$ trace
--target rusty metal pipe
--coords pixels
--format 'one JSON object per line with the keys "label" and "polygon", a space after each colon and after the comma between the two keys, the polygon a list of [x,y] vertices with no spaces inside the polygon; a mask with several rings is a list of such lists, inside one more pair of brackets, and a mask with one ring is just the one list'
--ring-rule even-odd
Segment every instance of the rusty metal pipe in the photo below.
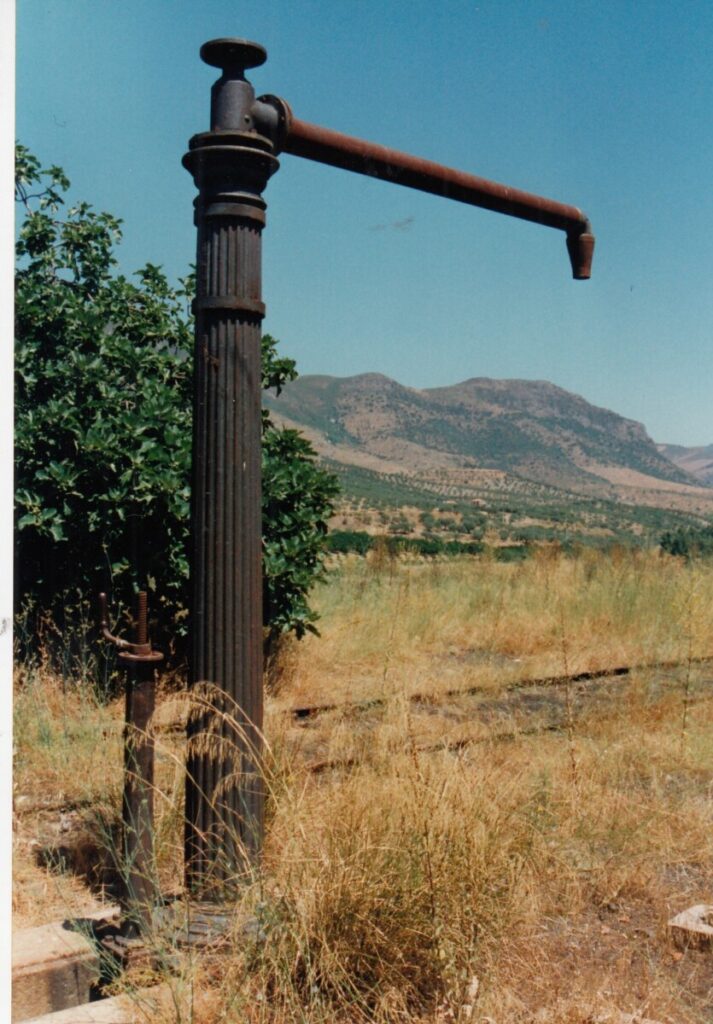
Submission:
{"label": "rusty metal pipe", "polygon": [[128,650],[121,650],[118,659],[127,668],[124,758],[124,785],[122,803],[123,835],[123,892],[124,932],[129,937],[144,933],[150,928],[156,896],[154,856],[154,742],[151,722],[155,704],[155,667],[164,658],[161,653],[152,649],[148,639],[147,591],[140,591],[137,598],[137,613],[135,621],[135,640]]}
{"label": "rusty metal pipe", "polygon": [[265,103],[282,105],[284,123],[282,149],[287,153],[493,211],[564,231],[567,236],[567,246],[574,278],[579,280],[589,279],[595,239],[587,216],[577,207],[565,204],[383,146],[294,118],[285,102],[273,97],[263,97]]}
{"label": "rusty metal pipe", "polygon": [[125,938],[136,938],[150,928],[156,895],[153,836],[154,832],[154,743],[151,724],[155,702],[155,669],[164,656],[152,648],[148,635],[147,591],[140,591],[137,598],[137,613],[134,622],[134,642],[128,642],[109,632],[106,594],[99,594],[100,628],[103,638],[119,649],[118,660],[126,670],[126,703],[124,737],[124,785],[122,799],[122,847],[119,867],[122,880],[121,902],[123,913],[122,931]]}
{"label": "rusty metal pipe", "polygon": [[133,935],[149,930],[156,897],[155,872],[153,861],[154,777],[154,741],[151,728],[155,697],[155,673],[153,664],[142,660],[127,667],[125,743],[124,748],[124,785],[122,803],[123,838],[122,861],[123,896],[121,900],[126,934]]}

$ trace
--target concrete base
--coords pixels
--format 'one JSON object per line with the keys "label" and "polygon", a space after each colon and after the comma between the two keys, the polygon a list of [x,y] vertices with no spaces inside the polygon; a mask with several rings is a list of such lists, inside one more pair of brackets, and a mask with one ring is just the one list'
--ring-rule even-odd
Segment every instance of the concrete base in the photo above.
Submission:
{"label": "concrete base", "polygon": [[701,904],[692,907],[678,914],[668,922],[668,927],[675,944],[681,949],[695,948],[700,949],[713,949],[713,905]]}
{"label": "concrete base", "polygon": [[28,1020],[24,1024],[144,1024],[155,1021],[189,1021],[202,1018],[217,1019],[219,1007],[216,994],[209,991],[195,993],[190,986],[166,984],[136,991],[130,996],[123,995],[95,1002]]}
{"label": "concrete base", "polygon": [[141,1012],[124,996],[109,999],[105,999],[55,1012],[31,1019],[25,1024],[135,1024],[140,1020],[145,1022],[147,1018],[142,1016]]}
{"label": "concrete base", "polygon": [[[107,941],[117,930],[120,909],[108,906],[105,911],[91,914],[84,918],[51,924],[18,932],[13,936],[12,977],[12,1024],[131,1024],[159,1019],[191,1019],[197,1008],[214,1013],[218,996],[213,990],[194,992],[192,985],[179,981],[134,992],[127,996],[89,1001],[107,957],[131,963],[150,954],[140,942],[115,951]],[[180,941],[187,926],[174,907],[175,921],[170,915],[162,922],[169,936],[184,946],[193,944]],[[185,918],[198,925],[199,939],[205,940],[204,912]],[[222,930],[218,936],[208,935],[213,941],[195,943],[202,948],[212,949],[216,938],[226,938]],[[89,939],[92,927],[100,924],[100,938]]]}
{"label": "concrete base", "polygon": [[112,917],[113,907],[107,912],[86,918],[87,927],[82,928],[78,921],[59,922],[17,932],[13,937],[12,960],[12,1020],[15,1024],[55,1011],[78,1006],[89,1001],[92,987],[100,978],[100,958],[96,946],[87,936],[93,918]]}

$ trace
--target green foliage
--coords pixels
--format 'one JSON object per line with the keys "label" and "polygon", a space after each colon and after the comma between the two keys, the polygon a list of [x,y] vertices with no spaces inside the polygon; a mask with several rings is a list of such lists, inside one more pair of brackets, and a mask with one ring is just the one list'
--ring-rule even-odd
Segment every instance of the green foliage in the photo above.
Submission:
{"label": "green foliage", "polygon": [[672,531],[665,531],[660,540],[661,549],[671,555],[682,557],[689,559],[696,557],[713,557],[713,525],[698,528],[690,527],[679,527]]}
{"label": "green foliage", "polygon": [[[17,244],[16,301],[16,575],[18,603],[51,612],[61,625],[69,594],[80,599],[106,588],[125,597],[140,584],[155,590],[152,606],[172,632],[184,630],[187,600],[192,371],[192,326],[188,306],[194,283],[189,276],[174,289],[158,266],[148,264],[130,280],[115,271],[114,247],[121,239],[120,221],[81,202],[63,210],[68,181],[59,167],[44,169],[24,146],[17,146],[16,197],[25,212]],[[297,432],[277,429],[263,414],[265,621],[272,632],[294,631],[300,636],[315,620],[306,596],[321,566],[321,550],[337,482],[315,464],[314,450]],[[277,390],[296,375],[294,361],[277,355],[275,339],[263,338],[263,386]]]}
{"label": "green foliage", "polygon": [[329,550],[335,553],[345,553],[354,552],[361,555],[365,555],[372,547],[373,539],[371,535],[365,531],[333,531],[329,534],[328,541]]}
{"label": "green foliage", "polygon": [[353,552],[363,555],[381,544],[389,554],[410,553],[428,557],[443,555],[478,555],[484,551],[484,544],[477,542],[463,542],[456,540],[446,540],[432,536],[427,537],[391,536],[384,535],[373,536],[363,531],[333,531],[328,538],[328,546],[331,551],[337,553]]}
{"label": "green foliage", "polygon": [[[297,430],[276,427],[263,409],[263,620],[269,627],[268,643],[288,631],[294,631],[299,639],[307,631],[316,632],[314,625],[317,616],[308,604],[309,589],[322,573],[328,517],[332,514],[334,500],[340,489],[334,475],[317,466],[315,449]],[[263,339],[263,388],[276,388],[278,395],[283,384],[297,376],[293,361],[276,357],[276,341],[267,335]]]}
{"label": "green foliage", "polygon": [[492,549],[496,561],[503,562],[515,562],[524,561],[530,554],[530,548],[526,545],[504,545]]}
{"label": "green foliage", "polygon": [[188,570],[185,548],[189,504],[191,331],[186,312],[189,281],[173,290],[157,266],[147,264],[132,281],[114,273],[113,247],[121,238],[120,221],[81,202],[59,215],[68,181],[57,167],[44,172],[24,147],[18,147],[16,196],[26,211],[17,245],[16,302],[16,447],[17,579],[20,599],[31,597],[41,607],[56,613],[71,589],[84,594],[100,587],[129,591],[128,585],[151,579],[160,589],[160,599],[171,610],[183,604]]}

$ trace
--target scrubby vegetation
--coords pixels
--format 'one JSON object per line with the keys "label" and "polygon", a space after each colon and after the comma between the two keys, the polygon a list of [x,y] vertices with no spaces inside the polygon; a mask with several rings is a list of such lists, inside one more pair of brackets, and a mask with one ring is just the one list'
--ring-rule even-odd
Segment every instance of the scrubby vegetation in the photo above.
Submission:
{"label": "scrubby vegetation", "polygon": [[662,550],[672,555],[688,558],[703,557],[713,557],[713,525],[708,527],[679,527],[674,531],[666,531],[663,535],[660,542]]}
{"label": "scrubby vegetation", "polygon": [[[219,961],[179,956],[172,972],[123,978],[128,992],[152,979],[166,981],[177,998],[164,1020],[176,1021],[181,993],[190,993],[194,1024],[247,1020],[262,1024],[411,1021],[586,1024],[619,1010],[677,1024],[705,1024],[712,1010],[710,953],[674,949],[665,922],[676,910],[713,899],[713,698],[710,631],[713,582],[711,563],[625,549],[567,557],[553,548],[538,548],[526,562],[503,564],[488,556],[429,560],[412,551],[393,556],[379,544],[363,557],[348,554],[338,559],[314,595],[323,633],[283,651],[282,673],[267,706],[269,814],[263,868],[235,910],[237,924],[256,918],[260,928],[241,934]],[[17,677],[16,913],[27,924],[46,916],[48,905],[78,913],[94,904],[73,874],[49,874],[35,864],[36,836],[69,846],[72,828],[61,831],[41,802],[48,792],[56,794],[54,818],[74,816],[83,835],[108,836],[119,814],[121,708],[97,703],[38,665]],[[158,877],[165,893],[174,892],[181,873],[182,699],[166,692],[156,713]],[[539,688],[521,681],[622,665],[643,667],[610,680]],[[334,706],[314,717],[293,719],[288,709],[310,703]]]}
{"label": "scrubby vegetation", "polygon": [[337,524],[345,515],[354,529],[359,529],[373,517],[378,515],[384,532],[407,533],[403,528],[403,508],[418,510],[420,523],[411,522],[411,534],[422,531],[439,535],[444,539],[462,539],[467,532],[476,540],[514,544],[529,542],[607,548],[621,545],[638,548],[655,547],[666,537],[676,538],[679,545],[685,541],[694,549],[704,552],[711,529],[710,514],[688,512],[674,508],[632,504],[579,494],[508,476],[495,477],[486,484],[464,480],[456,486],[451,478],[444,484],[435,473],[429,478],[400,474],[385,474],[335,463],[327,463],[340,480],[344,499],[337,515]]}
{"label": "scrubby vegetation", "polygon": [[364,555],[376,547],[382,546],[392,557],[402,552],[411,552],[425,556],[469,554],[481,554],[484,546],[477,542],[464,542],[457,540],[444,540],[436,536],[412,537],[393,532],[388,535],[371,535],[364,531],[347,531],[333,530],[326,539],[329,550],[335,553],[346,553],[353,552]]}

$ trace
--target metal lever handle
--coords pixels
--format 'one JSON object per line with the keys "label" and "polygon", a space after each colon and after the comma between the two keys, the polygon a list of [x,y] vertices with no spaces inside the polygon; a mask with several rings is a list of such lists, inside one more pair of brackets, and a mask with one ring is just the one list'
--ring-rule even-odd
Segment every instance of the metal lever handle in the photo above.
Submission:
{"label": "metal lever handle", "polygon": [[112,644],[122,652],[120,656],[122,660],[133,661],[145,660],[150,661],[160,661],[164,657],[161,653],[153,650],[148,638],[147,596],[146,591],[139,591],[138,596],[137,616],[135,624],[136,638],[135,642],[128,641],[111,633],[108,620],[107,597],[104,592],[99,593],[100,619],[100,628],[101,634],[106,641]]}
{"label": "metal lever handle", "polygon": [[119,637],[112,634],[109,629],[107,599],[106,593],[102,592],[98,594],[100,610],[100,630],[104,639],[118,648],[123,649],[127,648],[131,646],[129,642]]}

